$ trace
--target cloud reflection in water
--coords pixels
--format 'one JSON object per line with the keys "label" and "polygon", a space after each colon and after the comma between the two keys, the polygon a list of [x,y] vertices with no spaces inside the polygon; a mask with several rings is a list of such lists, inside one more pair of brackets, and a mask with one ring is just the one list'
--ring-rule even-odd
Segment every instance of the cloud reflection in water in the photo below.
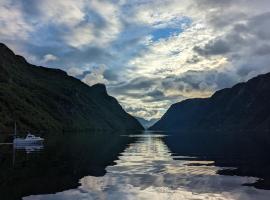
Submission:
{"label": "cloud reflection in water", "polygon": [[126,149],[119,157],[114,166],[109,166],[106,168],[107,172],[106,176],[100,177],[86,176],[80,180],[81,185],[79,188],[65,191],[54,194],[30,196],[22,199],[27,200],[78,200],[107,199],[118,200],[122,199],[127,200],[148,199],[193,200],[234,200],[269,199],[270,191],[259,190],[252,187],[242,186],[242,184],[256,182],[256,178],[250,177],[224,176],[216,174],[220,167],[215,167],[211,161],[205,161],[183,160],[173,160],[178,156],[174,156],[170,151],[162,139],[165,136],[159,135],[145,135],[143,136],[133,136],[138,138],[137,142],[130,144]]}

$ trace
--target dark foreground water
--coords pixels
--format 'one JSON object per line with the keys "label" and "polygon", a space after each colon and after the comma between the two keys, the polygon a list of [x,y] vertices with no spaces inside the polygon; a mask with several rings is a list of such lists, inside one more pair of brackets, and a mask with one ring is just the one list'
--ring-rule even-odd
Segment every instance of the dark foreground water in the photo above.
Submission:
{"label": "dark foreground water", "polygon": [[[0,199],[49,200],[73,200],[108,199],[122,200],[131,199],[152,199],[215,200],[221,200],[225,199],[232,200],[270,199],[270,190],[258,189],[263,187],[267,189],[267,184],[261,184],[261,180],[251,175],[266,176],[268,169],[266,163],[261,163],[256,151],[246,151],[243,156],[242,148],[235,151],[226,143],[227,149],[213,148],[203,140],[194,141],[183,137],[178,137],[157,133],[147,132],[143,134],[123,135],[118,137],[119,133],[86,133],[60,135],[48,138],[44,146],[29,147],[14,149],[12,145],[0,145]],[[234,138],[233,142],[238,143]],[[217,147],[222,146],[217,143]]]}

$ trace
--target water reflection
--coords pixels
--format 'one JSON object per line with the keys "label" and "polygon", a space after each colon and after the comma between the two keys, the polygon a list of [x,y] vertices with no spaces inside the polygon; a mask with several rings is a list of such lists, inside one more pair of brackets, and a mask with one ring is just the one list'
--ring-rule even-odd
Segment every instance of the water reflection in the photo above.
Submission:
{"label": "water reflection", "polygon": [[115,162],[115,165],[111,165],[106,168],[107,173],[103,176],[99,177],[93,176],[89,176],[83,177],[80,181],[80,186],[76,189],[68,190],[54,194],[40,195],[34,195],[23,198],[25,200],[54,200],[107,199],[113,199],[118,200],[125,199],[174,199],[193,200],[208,199],[206,200],[217,199],[222,200],[228,199],[230,200],[269,199],[270,192],[256,189],[253,187],[242,186],[246,183],[252,183],[258,179],[250,177],[228,176],[223,176],[216,173],[222,168],[214,166],[214,161],[208,160],[202,160],[193,157],[174,155],[165,143],[163,135],[146,134],[144,135],[132,135],[131,137],[136,139],[134,142],[128,145]]}
{"label": "water reflection", "polygon": [[19,151],[23,151],[27,154],[38,153],[42,151],[44,147],[44,145],[42,144],[37,144],[25,145],[27,144],[23,145],[17,145],[13,144],[13,155],[12,166],[14,167],[16,163],[16,152]]}
{"label": "water reflection", "polygon": [[18,200],[25,196],[37,194],[42,194],[53,193],[70,189],[75,188],[79,186],[78,180],[87,175],[98,176],[102,176],[106,173],[105,168],[109,165],[113,165],[118,156],[126,147],[126,145],[134,141],[134,138],[124,137],[119,137],[120,133],[98,132],[85,132],[81,133],[55,133],[46,138],[44,147],[33,147],[25,146],[21,148],[13,148],[12,144],[0,146],[0,200]]}
{"label": "water reflection", "polygon": [[17,151],[20,150],[24,150],[27,154],[40,152],[41,151],[43,150],[44,146],[43,144],[34,144],[30,145],[15,145],[13,146],[14,150],[15,153],[17,149]]}

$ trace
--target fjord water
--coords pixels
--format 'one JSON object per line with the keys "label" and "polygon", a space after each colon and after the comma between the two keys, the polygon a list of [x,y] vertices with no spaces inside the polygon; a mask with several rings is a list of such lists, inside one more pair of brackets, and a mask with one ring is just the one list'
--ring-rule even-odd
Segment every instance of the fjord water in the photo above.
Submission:
{"label": "fjord water", "polygon": [[269,199],[270,191],[258,189],[244,184],[254,184],[259,179],[243,173],[239,176],[230,176],[240,167],[235,165],[239,165],[239,156],[235,153],[235,159],[227,159],[226,155],[214,154],[205,147],[204,141],[196,140],[197,147],[190,148],[190,140],[183,137],[177,137],[160,133],[146,132],[142,134],[121,135],[110,133],[98,133],[92,134],[86,133],[72,134],[48,139],[43,148],[30,151],[26,149],[15,150],[9,146],[1,146],[2,151],[1,160],[1,172],[0,194],[1,199],[45,200],[116,199],[186,199],[213,199],[226,200],[241,199],[245,200],[252,199]]}

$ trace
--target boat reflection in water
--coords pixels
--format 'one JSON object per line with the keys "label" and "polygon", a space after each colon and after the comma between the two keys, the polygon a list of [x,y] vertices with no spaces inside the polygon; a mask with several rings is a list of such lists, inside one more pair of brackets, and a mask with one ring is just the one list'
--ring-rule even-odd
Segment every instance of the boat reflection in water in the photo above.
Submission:
{"label": "boat reflection in water", "polygon": [[12,164],[14,168],[16,161],[16,153],[18,150],[18,153],[22,151],[23,151],[27,154],[26,155],[30,154],[39,153],[44,149],[44,147],[43,143],[28,143],[30,144],[24,143],[13,143],[13,155]]}
{"label": "boat reflection in water", "polygon": [[205,199],[212,200],[216,199],[221,200],[245,200],[258,199],[263,200],[269,199],[270,195],[270,191],[260,190],[253,187],[243,186],[243,184],[256,182],[257,178],[251,177],[229,176],[219,175],[217,172],[223,168],[215,166],[213,161],[205,160],[194,157],[182,156],[173,154],[164,142],[165,135],[155,134],[146,134],[142,135],[132,135],[128,137],[136,138],[135,142],[128,145],[115,162],[115,165],[111,165],[106,168],[107,173],[103,176],[98,177],[94,176],[86,176],[80,179],[80,187],[53,194],[28,196],[23,198],[25,200],[55,200],[106,199],[113,199],[118,200],[125,199],[173,199],[184,200],[195,199],[200,200]]}
{"label": "boat reflection in water", "polygon": [[15,150],[25,150],[25,151],[27,154],[39,152],[43,150],[44,146],[43,144],[27,144],[23,145],[13,144],[14,151]]}

